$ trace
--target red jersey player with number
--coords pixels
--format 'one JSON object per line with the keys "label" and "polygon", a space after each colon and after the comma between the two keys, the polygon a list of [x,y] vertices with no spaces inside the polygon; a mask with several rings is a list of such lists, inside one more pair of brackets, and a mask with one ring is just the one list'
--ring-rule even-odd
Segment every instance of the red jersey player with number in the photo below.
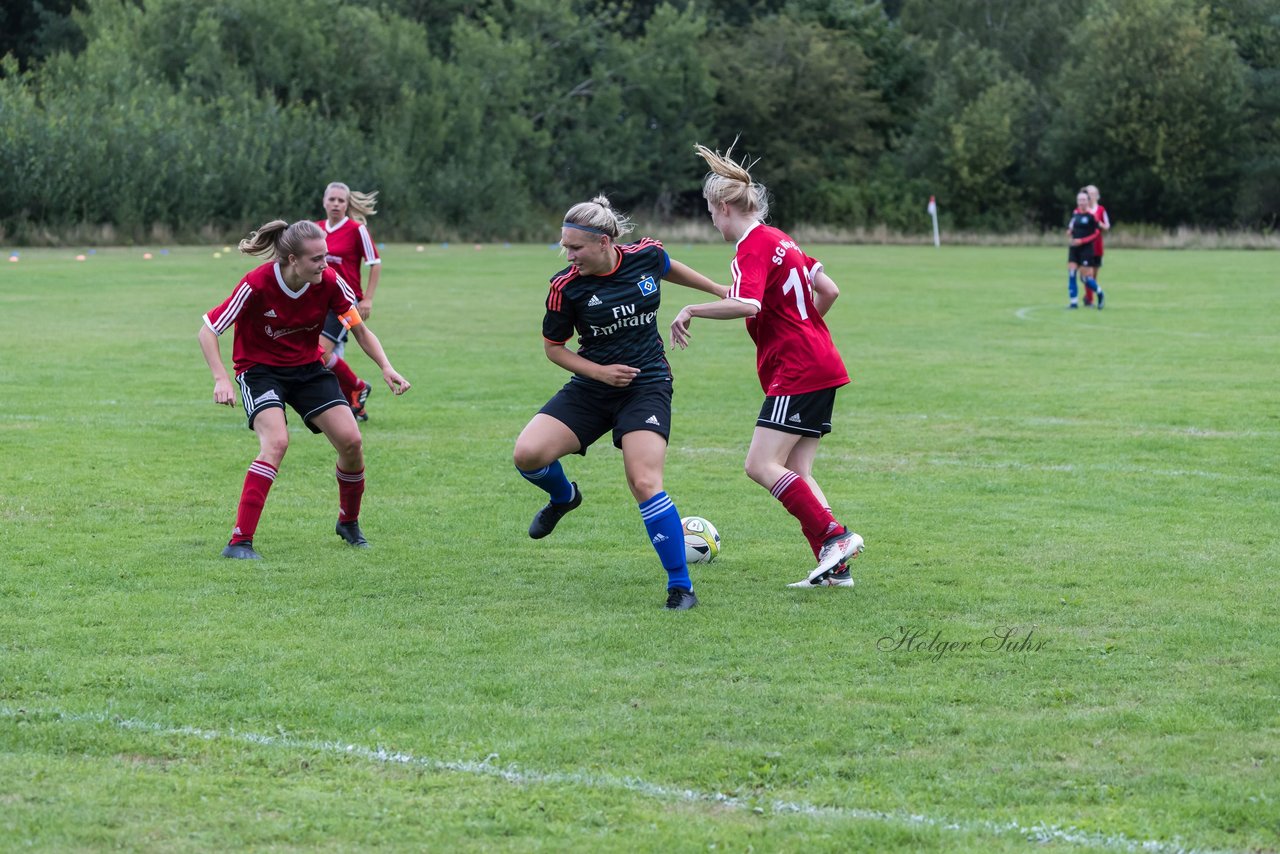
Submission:
{"label": "red jersey player with number", "polygon": [[338,316],[368,356],[380,367],[385,381],[397,396],[410,388],[410,383],[393,369],[377,337],[365,326],[355,304],[355,294],[326,263],[324,233],[315,223],[274,221],[262,226],[239,244],[240,251],[255,255],[272,253],[275,259],[247,273],[229,297],[206,314],[197,338],[214,378],[213,403],[235,407],[236,394],[220,355],[219,336],[234,326],[233,356],[235,379],[250,427],[259,437],[260,451],[245,477],[232,536],[222,555],[233,559],[261,559],[252,542],[266,499],[290,442],[284,407],[290,405],[313,433],[324,433],[337,452],[339,511],[336,533],[352,546],[369,547],[358,523],[364,487],[364,462],[360,430],[333,374],[324,367],[316,337],[328,313]]}
{"label": "red jersey player with number", "polygon": [[[353,191],[344,183],[332,182],[325,190],[323,202],[327,218],[316,222],[325,232],[328,263],[354,291],[360,316],[366,321],[371,317],[373,296],[377,288],[381,267],[381,260],[367,227],[367,217],[376,213],[377,192],[365,193]],[[367,421],[365,403],[373,387],[357,376],[343,357],[347,331],[336,315],[329,314],[321,334],[320,343],[324,351],[325,364],[336,376],[357,420]],[[368,287],[362,290],[361,273],[362,264],[370,267]]]}
{"label": "red jersey player with number", "polygon": [[752,180],[747,168],[731,159],[732,146],[725,156],[699,145],[695,149],[711,169],[702,188],[712,220],[726,241],[736,243],[736,255],[731,265],[732,283],[728,296],[720,301],[684,307],[671,324],[672,341],[683,349],[689,344],[691,318],[725,319],[746,318],[747,330],[756,345],[758,374],[765,396],[746,460],[747,476],[767,489],[798,520],[818,563],[807,578],[789,585],[796,588],[847,587],[854,585],[847,563],[863,550],[863,538],[836,520],[811,470],[820,438],[830,431],[836,390],[850,381],[823,317],[840,293],[819,262],[806,255],[787,234],[763,223],[768,213],[767,190]]}

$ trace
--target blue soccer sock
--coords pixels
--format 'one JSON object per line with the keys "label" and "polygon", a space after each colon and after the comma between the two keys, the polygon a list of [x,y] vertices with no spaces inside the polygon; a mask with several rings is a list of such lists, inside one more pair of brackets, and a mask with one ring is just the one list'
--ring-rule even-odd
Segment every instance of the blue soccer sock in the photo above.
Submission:
{"label": "blue soccer sock", "polygon": [[1093,277],[1087,276],[1085,278],[1085,285],[1088,291],[1095,293],[1099,292],[1099,287],[1096,281]]}
{"label": "blue soccer sock", "polygon": [[687,566],[683,530],[679,513],[669,496],[663,490],[638,506],[649,537],[668,576],[668,589],[677,587],[693,590]]}
{"label": "blue soccer sock", "polygon": [[534,471],[517,470],[522,477],[549,494],[552,502],[562,504],[572,501],[574,497],[574,488],[566,476],[560,461],[556,460],[552,464]]}
{"label": "blue soccer sock", "polygon": [[1078,298],[1078,292],[1077,275],[1075,271],[1071,271],[1069,274],[1068,285],[1068,292],[1070,301],[1074,304]]}

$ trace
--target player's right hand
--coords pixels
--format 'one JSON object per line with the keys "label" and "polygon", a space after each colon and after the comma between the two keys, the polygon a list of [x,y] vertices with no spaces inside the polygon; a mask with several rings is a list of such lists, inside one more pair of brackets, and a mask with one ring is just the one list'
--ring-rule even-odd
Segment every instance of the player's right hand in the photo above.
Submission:
{"label": "player's right hand", "polygon": [[235,393],[229,380],[225,379],[217,379],[215,383],[213,395],[213,401],[215,404],[224,405],[235,407]]}
{"label": "player's right hand", "polygon": [[690,341],[689,327],[693,316],[688,312],[687,307],[679,312],[671,324],[670,331],[673,344],[681,349],[685,349],[688,345]]}
{"label": "player's right hand", "polygon": [[602,366],[598,379],[607,384],[619,388],[628,386],[640,373],[641,369],[619,364]]}

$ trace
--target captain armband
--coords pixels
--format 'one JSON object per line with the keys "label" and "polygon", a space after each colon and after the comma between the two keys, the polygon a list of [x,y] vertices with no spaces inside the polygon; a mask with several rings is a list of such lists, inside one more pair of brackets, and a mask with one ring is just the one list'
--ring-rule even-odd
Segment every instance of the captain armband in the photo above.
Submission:
{"label": "captain armband", "polygon": [[363,320],[357,309],[353,306],[345,312],[337,316],[343,324],[344,328],[349,329],[361,324]]}

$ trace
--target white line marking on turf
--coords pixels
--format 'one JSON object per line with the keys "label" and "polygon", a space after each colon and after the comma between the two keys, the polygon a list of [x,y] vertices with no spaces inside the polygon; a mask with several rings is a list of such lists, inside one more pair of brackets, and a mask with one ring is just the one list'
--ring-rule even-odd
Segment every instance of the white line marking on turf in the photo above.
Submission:
{"label": "white line marking on turf", "polygon": [[720,793],[677,788],[634,778],[572,772],[545,772],[523,769],[513,764],[497,765],[498,754],[491,754],[482,761],[451,761],[421,757],[408,753],[338,741],[296,739],[284,734],[268,735],[229,729],[222,731],[189,726],[172,726],[103,713],[73,713],[52,709],[26,709],[0,706],[0,717],[13,719],[30,716],[55,716],[59,722],[103,724],[130,731],[298,750],[352,757],[370,762],[493,777],[515,784],[566,784],[626,791],[658,799],[711,804],[743,810],[869,821],[950,831],[1016,835],[1035,843],[1053,842],[1129,851],[1190,854],[1218,854],[1210,849],[1191,848],[1179,841],[1137,840],[1119,833],[1106,833],[1039,823],[1028,826],[1012,820],[1003,822],[981,820],[957,821],[912,813],[889,812],[851,807],[830,807],[778,800],[746,799]]}
{"label": "white line marking on turf", "polygon": [[[1126,334],[1135,332],[1154,333],[1167,337],[1215,338],[1219,336],[1209,332],[1170,330],[1152,327],[1138,327],[1133,329],[1127,328],[1123,330]],[[1024,306],[1014,311],[1014,316],[1022,321],[1031,320],[1031,313],[1047,309],[1055,309],[1063,311],[1071,311],[1067,307],[1059,304]],[[1073,321],[1073,325],[1097,329],[1114,329],[1115,327],[1102,323],[1095,323],[1084,321]],[[1077,313],[1097,312],[1095,308],[1082,306],[1077,309]]]}

